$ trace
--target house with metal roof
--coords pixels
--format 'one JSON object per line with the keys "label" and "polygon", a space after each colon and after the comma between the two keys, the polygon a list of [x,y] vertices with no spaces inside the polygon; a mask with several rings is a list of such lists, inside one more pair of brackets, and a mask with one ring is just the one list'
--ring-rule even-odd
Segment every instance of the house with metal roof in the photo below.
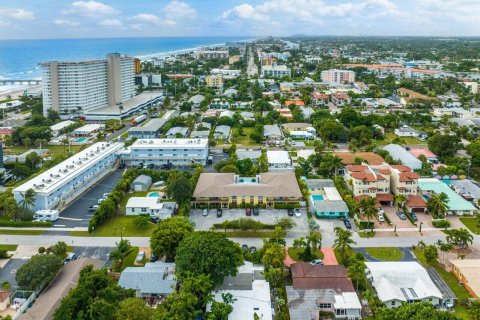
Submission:
{"label": "house with metal roof", "polygon": [[175,138],[183,138],[187,137],[189,128],[185,127],[171,127],[167,132],[165,136],[166,136],[166,138],[174,139]]}
{"label": "house with metal roof", "polygon": [[281,130],[278,125],[274,124],[276,125],[265,125],[263,134],[265,139],[270,140],[278,140],[282,139],[283,136]]}
{"label": "house with metal roof", "polygon": [[134,191],[147,191],[150,187],[152,184],[152,179],[150,176],[144,175],[140,175],[134,179],[131,184],[131,189]]}
{"label": "house with metal roof", "polygon": [[227,125],[220,125],[215,127],[214,136],[215,139],[218,140],[222,140],[226,143],[229,139],[231,130],[231,127]]}
{"label": "house with metal roof", "polygon": [[236,153],[238,160],[251,159],[253,163],[254,162],[257,162],[258,158],[262,155],[262,153],[261,149],[256,150],[250,149],[236,149]]}
{"label": "house with metal roof", "polygon": [[175,275],[175,263],[170,263],[158,261],[151,263],[146,263],[144,267],[128,267],[121,273],[118,285],[126,289],[133,289],[137,298],[146,298],[155,297],[160,298],[165,297],[175,291],[177,281]]}
{"label": "house with metal roof", "polygon": [[398,144],[389,144],[385,146],[381,149],[388,151],[394,160],[401,161],[401,163],[409,167],[413,170],[417,169],[421,169],[422,165],[422,162],[409,152]]}

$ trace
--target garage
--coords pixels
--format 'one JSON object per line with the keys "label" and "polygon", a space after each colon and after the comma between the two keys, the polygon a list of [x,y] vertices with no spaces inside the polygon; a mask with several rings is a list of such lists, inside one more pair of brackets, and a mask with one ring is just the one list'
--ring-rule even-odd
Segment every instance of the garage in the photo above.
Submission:
{"label": "garage", "polygon": [[426,202],[423,198],[423,197],[416,195],[408,195],[408,199],[406,205],[408,212],[421,213],[426,213],[427,211],[427,206]]}

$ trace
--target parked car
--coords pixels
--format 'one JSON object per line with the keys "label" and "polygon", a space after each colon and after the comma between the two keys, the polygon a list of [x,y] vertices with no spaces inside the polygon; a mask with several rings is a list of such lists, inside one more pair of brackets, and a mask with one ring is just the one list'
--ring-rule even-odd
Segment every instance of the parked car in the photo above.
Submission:
{"label": "parked car", "polygon": [[222,209],[217,209],[216,215],[218,216],[216,217],[222,217],[223,211]]}
{"label": "parked car", "polygon": [[157,256],[153,253],[151,253],[150,258],[150,262],[154,262],[157,261]]}
{"label": "parked car", "polygon": [[204,209],[202,213],[203,216],[208,216],[209,213],[209,209]]}
{"label": "parked car", "polygon": [[296,209],[295,207],[294,212],[295,217],[300,218],[302,215],[299,209],[297,207]]}
{"label": "parked car", "polygon": [[143,169],[144,165],[145,164],[142,163],[138,164],[137,169]]}
{"label": "parked car", "polygon": [[347,218],[344,218],[343,221],[344,224],[347,229],[352,229],[352,226],[350,222]]}
{"label": "parked car", "polygon": [[257,248],[254,246],[250,247],[250,251],[249,249],[250,253],[253,253],[257,251]]}
{"label": "parked car", "polygon": [[76,258],[77,258],[75,253],[72,252],[68,254],[64,261],[64,264],[66,264],[72,261],[76,260]]}
{"label": "parked car", "polygon": [[102,198],[106,199],[110,194],[110,192],[106,193],[104,193]]}
{"label": "parked car", "polygon": [[292,209],[287,209],[287,212],[288,216],[293,216],[294,214],[294,210]]}
{"label": "parked car", "polygon": [[404,213],[400,211],[397,211],[396,213],[398,217],[402,220],[406,220],[406,217]]}
{"label": "parked car", "polygon": [[383,213],[379,212],[378,215],[378,221],[380,222],[384,222],[385,220]]}
{"label": "parked car", "polygon": [[155,164],[150,164],[146,167],[148,167],[148,169],[154,169],[155,168]]}
{"label": "parked car", "polygon": [[249,247],[248,249],[248,245],[244,244],[242,245],[242,249],[244,252],[248,251]]}
{"label": "parked car", "polygon": [[252,209],[250,208],[245,208],[246,217],[247,216],[251,216],[252,214]]}
{"label": "parked car", "polygon": [[415,213],[411,212],[413,213],[410,213],[410,215],[412,219],[412,220],[417,221],[418,221],[418,219]]}
{"label": "parked car", "polygon": [[89,211],[96,211],[97,210],[99,206],[98,205],[94,205],[89,207]]}
{"label": "parked car", "polygon": [[118,168],[120,169],[124,169],[126,166],[126,165],[123,161],[119,166]]}
{"label": "parked car", "polygon": [[145,251],[140,251],[137,255],[135,261],[137,262],[141,262],[144,258],[145,260]]}
{"label": "parked car", "polygon": [[319,259],[314,259],[316,260],[313,260],[309,263],[312,265],[323,265],[323,260]]}
{"label": "parked car", "polygon": [[99,204],[100,204],[107,199],[103,198],[100,198],[97,202]]}
{"label": "parked car", "polygon": [[160,169],[164,170],[168,170],[172,168],[173,166],[173,164],[169,163],[165,164],[162,164],[160,167]]}
{"label": "parked car", "polygon": [[253,215],[255,216],[259,216],[259,211],[260,213],[259,208],[253,208]]}

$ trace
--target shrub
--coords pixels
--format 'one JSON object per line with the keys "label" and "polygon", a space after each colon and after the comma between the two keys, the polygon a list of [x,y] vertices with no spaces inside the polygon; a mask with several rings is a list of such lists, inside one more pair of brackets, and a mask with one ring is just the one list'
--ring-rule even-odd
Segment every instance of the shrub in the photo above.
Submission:
{"label": "shrub", "polygon": [[0,227],[46,227],[46,228],[52,226],[52,222],[43,222],[23,221],[14,221],[4,220],[0,220]]}
{"label": "shrub", "polygon": [[309,220],[308,218],[308,224],[309,230],[313,231],[318,230],[319,230],[320,226],[319,225],[314,219],[310,218]]}
{"label": "shrub", "polygon": [[42,246],[43,247],[39,247],[38,249],[38,253],[41,254],[45,253],[46,252],[46,248]]}
{"label": "shrub", "polygon": [[275,209],[291,209],[298,208],[301,206],[297,203],[293,203],[295,204],[275,204]]}
{"label": "shrub", "polygon": [[451,224],[449,221],[441,219],[442,220],[434,220],[432,221],[432,225],[436,228],[448,228],[452,225]]}
{"label": "shrub", "polygon": [[0,259],[6,259],[10,258],[10,255],[8,255],[7,250],[0,250]]}
{"label": "shrub", "polygon": [[366,221],[359,221],[359,229],[363,230],[364,229],[372,229],[374,226],[374,224],[371,220],[370,222]]}

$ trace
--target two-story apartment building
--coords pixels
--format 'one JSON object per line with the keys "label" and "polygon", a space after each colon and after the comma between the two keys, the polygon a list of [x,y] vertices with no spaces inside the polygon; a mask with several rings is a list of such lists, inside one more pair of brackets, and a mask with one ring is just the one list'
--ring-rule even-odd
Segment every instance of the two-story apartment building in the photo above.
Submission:
{"label": "two-story apartment building", "polygon": [[364,164],[359,165],[350,165],[346,167],[344,177],[346,182],[350,187],[353,193],[354,197],[362,198],[364,196],[375,197],[379,202],[391,205],[393,201],[393,197],[390,192],[391,184],[390,179],[391,172],[388,166],[371,166]]}

